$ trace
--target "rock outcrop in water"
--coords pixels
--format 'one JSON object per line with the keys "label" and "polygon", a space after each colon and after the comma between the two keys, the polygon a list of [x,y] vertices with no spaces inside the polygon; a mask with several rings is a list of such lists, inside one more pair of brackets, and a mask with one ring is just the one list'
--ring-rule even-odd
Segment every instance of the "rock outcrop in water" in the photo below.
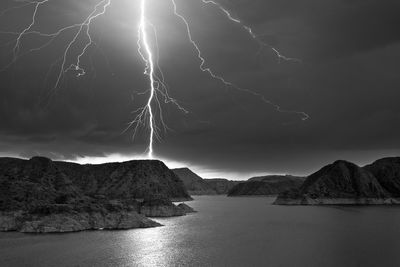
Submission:
{"label": "rock outcrop in water", "polygon": [[[397,173],[395,166],[391,160],[384,160],[375,163],[364,168],[362,168],[352,163],[345,161],[337,161],[325,167],[313,174],[309,176],[299,189],[291,190],[280,194],[274,204],[287,205],[358,205],[381,204],[396,204],[400,203],[396,198],[397,196],[390,191],[391,185],[400,179]],[[383,182],[386,182],[386,186],[383,186]]]}
{"label": "rock outcrop in water", "polygon": [[141,203],[140,212],[142,214],[149,217],[163,217],[182,216],[186,214],[184,210],[173,204],[170,200],[162,198],[153,198],[151,199],[147,199],[142,202],[144,203]]}
{"label": "rock outcrop in water", "polygon": [[[112,163],[96,165],[82,165],[64,162],[54,162],[49,159],[40,157],[35,157],[29,160],[9,158],[0,158],[0,231],[40,232],[66,232],[97,229],[122,229],[159,226],[159,224],[145,217],[146,214],[141,214],[141,208],[147,204],[137,201],[144,198],[150,199],[155,196],[164,198],[169,204],[169,208],[178,212],[167,213],[171,216],[183,215],[185,213],[169,200],[191,200],[179,178],[160,161],[133,161],[121,163]],[[153,204],[152,208],[157,210],[157,205]]]}
{"label": "rock outcrop in water", "polygon": [[184,203],[180,203],[179,205],[178,203],[178,208],[179,208],[185,212],[186,214],[189,213],[194,213],[198,211],[196,211],[192,208],[186,204]]}
{"label": "rock outcrop in water", "polygon": [[276,195],[280,193],[285,191],[294,189],[299,188],[304,181],[304,177],[299,177],[287,175],[286,176],[278,175],[272,175],[270,176],[254,177],[245,182],[242,182],[236,185],[229,191],[228,196],[234,197],[235,196],[267,196]]}

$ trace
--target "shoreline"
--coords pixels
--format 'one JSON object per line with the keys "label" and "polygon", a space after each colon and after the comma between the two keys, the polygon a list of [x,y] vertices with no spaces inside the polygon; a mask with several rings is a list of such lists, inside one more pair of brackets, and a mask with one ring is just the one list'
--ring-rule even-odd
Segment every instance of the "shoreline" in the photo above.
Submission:
{"label": "shoreline", "polygon": [[348,198],[326,199],[322,198],[318,199],[314,199],[305,197],[297,199],[286,199],[278,197],[272,204],[275,205],[300,206],[395,206],[400,205],[400,198],[385,198],[381,199],[377,198]]}

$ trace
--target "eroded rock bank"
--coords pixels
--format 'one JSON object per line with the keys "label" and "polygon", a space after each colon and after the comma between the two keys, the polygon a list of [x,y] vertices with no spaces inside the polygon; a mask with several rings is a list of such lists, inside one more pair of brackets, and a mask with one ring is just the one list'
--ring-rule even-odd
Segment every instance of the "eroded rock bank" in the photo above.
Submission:
{"label": "eroded rock bank", "polygon": [[25,233],[62,233],[89,230],[114,230],[121,229],[144,228],[161,226],[161,224],[157,223],[134,211],[126,212],[95,213],[65,213],[45,215],[29,214],[21,211],[19,212],[0,213],[0,231],[17,231]]}
{"label": "eroded rock bank", "polygon": [[[93,208],[87,208],[88,211],[80,210],[61,209],[57,211],[48,211],[42,210],[41,213],[36,212],[16,211],[0,212],[0,231],[16,231],[26,233],[59,233],[74,232],[88,230],[117,230],[139,228],[145,228],[162,226],[161,224],[146,217],[166,217],[183,216],[189,213],[195,212],[192,208],[183,203],[176,205],[167,199],[149,199],[142,202],[138,202],[137,206],[125,207],[117,206],[109,207],[108,211],[104,209],[96,210]],[[110,204],[111,206],[116,203]]]}

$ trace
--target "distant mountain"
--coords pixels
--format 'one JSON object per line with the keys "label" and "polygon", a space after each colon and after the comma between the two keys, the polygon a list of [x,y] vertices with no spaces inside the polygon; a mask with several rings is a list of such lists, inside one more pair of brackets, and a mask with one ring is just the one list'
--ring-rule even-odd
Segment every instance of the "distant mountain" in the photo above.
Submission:
{"label": "distant mountain", "polygon": [[[380,181],[395,180],[391,178],[387,179],[382,176],[382,173],[388,174],[387,178],[396,173],[393,169],[392,162],[388,161],[379,162],[365,168],[362,168],[350,162],[339,160],[325,167],[313,174],[309,176],[299,189],[291,190],[280,194],[274,204],[293,205],[318,205],[341,204],[388,204],[397,203],[393,196],[385,187],[381,185]],[[368,170],[372,169],[381,178],[377,178],[373,173]],[[382,171],[386,165],[388,171]],[[387,187],[390,187],[388,182]]]}
{"label": "distant mountain", "polygon": [[216,191],[217,194],[228,194],[229,191],[236,185],[243,181],[235,181],[219,178],[216,178],[212,179],[204,179],[204,180],[212,189]]}
{"label": "distant mountain", "polygon": [[186,188],[190,195],[210,195],[223,194],[227,194],[230,189],[241,181],[233,181],[225,179],[220,178],[210,179],[203,179],[188,168],[179,168],[177,169],[173,169],[174,173],[182,180]]}
{"label": "distant mountain", "polygon": [[[90,229],[122,229],[159,226],[159,224],[146,218],[146,212],[157,210],[157,215],[173,216],[186,214],[171,203],[169,199],[181,199],[188,200],[190,197],[179,178],[160,161],[132,161],[120,163],[112,163],[96,165],[82,165],[64,162],[55,162],[43,157],[35,157],[29,160],[9,158],[0,158],[0,231],[43,232],[63,232],[78,231]],[[142,203],[136,199],[147,199]],[[162,207],[157,207],[158,203],[163,203]]]}
{"label": "distant mountain", "polygon": [[242,182],[236,185],[228,192],[228,196],[265,196],[276,195],[284,191],[294,189],[300,187],[304,181],[304,177],[299,177],[287,175],[286,176],[278,175],[272,175],[268,176],[255,177],[251,178],[248,181]]}
{"label": "distant mountain", "polygon": [[217,194],[216,190],[215,190],[203,179],[188,168],[181,168],[177,169],[173,169],[173,171],[182,181],[186,189],[190,195],[213,195]]}

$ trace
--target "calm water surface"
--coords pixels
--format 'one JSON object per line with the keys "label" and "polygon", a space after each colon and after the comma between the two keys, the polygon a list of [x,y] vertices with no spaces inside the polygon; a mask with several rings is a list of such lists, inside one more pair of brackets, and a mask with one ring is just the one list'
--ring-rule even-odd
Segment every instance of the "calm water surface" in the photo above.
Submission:
{"label": "calm water surface", "polygon": [[177,218],[157,219],[164,227],[123,231],[91,231],[68,234],[31,235],[15,233],[0,233],[0,266],[308,266],[400,266],[400,207],[350,207],[346,208],[328,207],[291,207],[271,205],[273,198],[229,198],[222,196],[205,196],[188,203],[199,212],[195,214]]}

